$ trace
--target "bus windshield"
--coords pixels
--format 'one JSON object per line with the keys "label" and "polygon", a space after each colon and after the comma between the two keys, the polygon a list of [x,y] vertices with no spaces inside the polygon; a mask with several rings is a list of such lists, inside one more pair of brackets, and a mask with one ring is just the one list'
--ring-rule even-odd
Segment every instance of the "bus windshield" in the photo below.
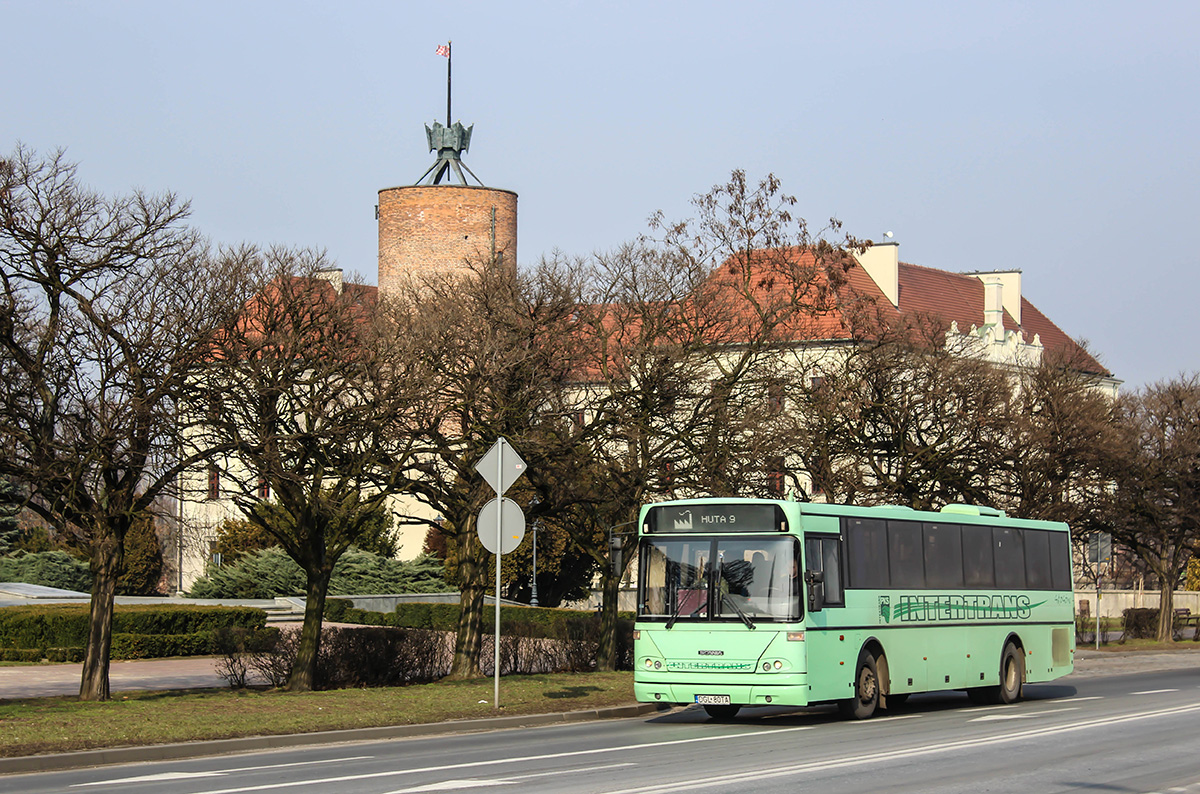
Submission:
{"label": "bus windshield", "polygon": [[741,621],[748,624],[761,621],[795,621],[800,619],[799,547],[795,538],[775,536],[766,537],[659,537],[646,539],[641,551],[642,571],[639,580],[638,615],[645,619],[661,619],[669,623],[720,620]]}

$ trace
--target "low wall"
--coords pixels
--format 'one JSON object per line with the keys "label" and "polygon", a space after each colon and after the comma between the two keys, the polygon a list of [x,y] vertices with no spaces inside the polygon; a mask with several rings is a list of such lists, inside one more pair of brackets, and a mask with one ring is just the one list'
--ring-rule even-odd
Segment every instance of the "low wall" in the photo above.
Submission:
{"label": "low wall", "polygon": [[[1126,608],[1158,608],[1160,600],[1158,591],[1140,590],[1105,590],[1100,591],[1099,610],[1101,617],[1120,617]],[[1200,591],[1175,591],[1173,597],[1173,605],[1175,609],[1189,609],[1192,614],[1200,614]],[[1094,617],[1097,612],[1097,594],[1095,590],[1080,589],[1075,592],[1076,613],[1080,614],[1082,603],[1086,601],[1088,605],[1088,613]]]}
{"label": "low wall", "polygon": [[[459,604],[461,595],[457,592],[450,593],[422,594],[351,595],[335,596],[328,597],[352,601],[355,608],[384,613],[394,612],[397,606],[402,603],[446,603]],[[501,598],[501,606],[528,606],[528,604]],[[493,596],[484,594],[485,606],[494,607],[495,600]],[[302,606],[304,602],[303,598],[297,600]]]}

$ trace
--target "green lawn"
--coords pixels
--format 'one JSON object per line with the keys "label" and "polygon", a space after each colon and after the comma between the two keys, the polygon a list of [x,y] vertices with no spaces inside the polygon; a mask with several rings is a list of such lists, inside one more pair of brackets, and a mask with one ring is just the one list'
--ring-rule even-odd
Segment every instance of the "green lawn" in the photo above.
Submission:
{"label": "green lawn", "polygon": [[277,734],[284,734],[579,710],[634,703],[632,672],[613,673],[563,674],[503,677],[500,682],[500,710],[492,708],[493,682],[492,678],[394,688],[343,690],[303,693],[222,690],[122,693],[107,703],[82,702],[71,696],[0,702],[0,757],[90,749]]}

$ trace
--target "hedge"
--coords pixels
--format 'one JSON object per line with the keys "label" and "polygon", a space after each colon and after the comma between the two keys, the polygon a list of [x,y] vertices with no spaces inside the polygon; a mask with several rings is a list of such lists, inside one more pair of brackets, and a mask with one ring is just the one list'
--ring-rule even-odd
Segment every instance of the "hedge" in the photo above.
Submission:
{"label": "hedge", "polygon": [[[331,598],[326,601],[324,615],[327,620],[345,623],[452,631],[457,631],[461,605],[454,603],[400,603],[391,614],[355,608],[351,600]],[[569,624],[584,619],[592,620],[597,615],[594,611],[525,606],[501,606],[501,634],[511,633],[529,637],[559,638],[567,636]],[[620,612],[617,619],[632,622],[634,615],[630,612]],[[487,614],[493,614],[494,607],[487,607]]]}
{"label": "hedge", "polygon": [[[1153,639],[1157,637],[1159,614],[1159,608],[1128,608],[1123,611],[1124,621],[1124,630],[1123,639]],[[1179,614],[1175,613],[1172,618],[1172,639],[1179,640],[1182,636],[1182,626],[1179,620]],[[1200,639],[1200,631],[1197,631],[1197,639]]]}
{"label": "hedge", "polygon": [[[190,605],[119,605],[114,608],[111,659],[153,658],[167,656],[200,655],[211,653],[213,634],[218,628],[234,626],[260,630],[265,626],[266,612],[257,608]],[[0,607],[0,652],[5,660],[24,660],[79,661],[87,641],[89,613],[88,604]]]}

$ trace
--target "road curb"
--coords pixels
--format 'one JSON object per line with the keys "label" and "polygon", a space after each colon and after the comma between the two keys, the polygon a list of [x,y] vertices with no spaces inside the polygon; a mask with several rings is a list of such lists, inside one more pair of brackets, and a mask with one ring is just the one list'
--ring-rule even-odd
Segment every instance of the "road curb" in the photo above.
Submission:
{"label": "road curb", "polygon": [[0,775],[47,772],[108,765],[173,760],[284,748],[429,736],[591,721],[637,717],[663,710],[659,704],[632,704],[623,706],[546,714],[521,715],[434,723],[340,730],[298,734],[275,735],[156,745],[102,749],[56,754],[0,758]]}

